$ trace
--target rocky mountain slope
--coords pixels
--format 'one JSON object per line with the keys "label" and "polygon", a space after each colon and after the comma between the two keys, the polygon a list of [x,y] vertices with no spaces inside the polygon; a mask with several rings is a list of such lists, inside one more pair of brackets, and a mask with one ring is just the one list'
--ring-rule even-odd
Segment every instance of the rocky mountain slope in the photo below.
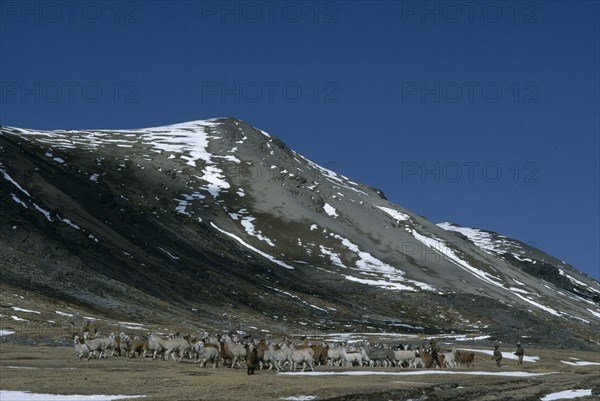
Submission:
{"label": "rocky mountain slope", "polygon": [[382,192],[321,167],[290,149],[280,140],[237,119],[223,118],[137,130],[43,131],[2,127],[0,137],[0,281],[11,288],[22,288],[108,316],[164,323],[175,321],[208,327],[241,324],[277,331],[338,331],[477,332],[508,341],[524,335],[545,343],[588,347],[598,341],[600,284],[569,265],[523,243],[487,231],[465,228],[449,223],[437,225],[387,200]]}

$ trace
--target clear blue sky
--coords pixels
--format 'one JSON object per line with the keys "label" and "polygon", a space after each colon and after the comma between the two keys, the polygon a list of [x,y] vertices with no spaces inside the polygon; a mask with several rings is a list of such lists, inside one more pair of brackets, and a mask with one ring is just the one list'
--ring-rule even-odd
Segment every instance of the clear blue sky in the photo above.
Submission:
{"label": "clear blue sky", "polygon": [[0,1],[0,36],[1,124],[43,129],[144,127],[222,116],[235,116],[282,138],[294,149],[313,160],[361,182],[382,188],[390,200],[437,222],[450,221],[467,226],[490,229],[535,245],[599,279],[599,147],[600,126],[599,3],[595,1],[370,2],[104,1]]}

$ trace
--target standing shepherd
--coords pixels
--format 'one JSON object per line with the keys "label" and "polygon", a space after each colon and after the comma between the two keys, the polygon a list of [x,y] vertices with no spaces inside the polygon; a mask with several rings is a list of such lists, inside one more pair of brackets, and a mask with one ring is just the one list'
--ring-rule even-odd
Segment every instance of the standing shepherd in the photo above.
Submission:
{"label": "standing shepherd", "polygon": [[431,339],[430,342],[431,356],[431,360],[428,366],[426,367],[429,368],[434,367],[434,364],[439,367],[442,368],[442,366],[438,358],[438,356],[441,351],[440,347],[436,343],[435,339]]}
{"label": "standing shepherd", "polygon": [[520,341],[518,341],[517,344],[517,349],[515,353],[514,354],[518,356],[518,365],[522,365],[522,363],[523,357],[525,352],[523,347],[522,346]]}
{"label": "standing shepherd", "polygon": [[502,354],[499,350],[499,346],[497,345],[493,346],[495,347],[493,354],[492,359],[496,361],[497,367],[499,367],[501,366]]}

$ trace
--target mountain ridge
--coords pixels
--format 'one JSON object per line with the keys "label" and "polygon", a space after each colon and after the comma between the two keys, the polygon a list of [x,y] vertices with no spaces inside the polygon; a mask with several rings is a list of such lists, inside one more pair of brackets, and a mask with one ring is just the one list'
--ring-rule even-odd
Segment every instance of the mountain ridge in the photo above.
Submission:
{"label": "mountain ridge", "polygon": [[[2,232],[0,242],[7,251],[2,258],[2,280],[23,286],[24,277],[30,277],[28,285],[64,296],[113,313],[129,301],[137,306],[119,311],[145,317],[153,307],[128,299],[130,289],[140,299],[164,304],[166,308],[206,322],[220,318],[215,309],[229,304],[228,320],[242,319],[286,326],[332,329],[344,321],[386,328],[389,321],[432,331],[471,330],[487,331],[496,336],[531,329],[531,318],[540,327],[557,327],[589,344],[600,320],[600,284],[572,267],[513,240],[511,248],[495,253],[448,225],[441,227],[385,199],[383,191],[364,185],[315,164],[289,148],[282,140],[236,119],[222,118],[143,129],[125,130],[39,131],[2,126],[0,138],[0,187],[2,195]],[[50,280],[35,279],[41,274],[63,275],[63,283],[90,271],[100,275],[88,284],[80,280],[73,290],[64,290]],[[474,295],[482,305],[493,304],[494,314],[470,304]],[[16,237],[40,246],[18,245]],[[490,241],[501,245],[502,237],[492,234]],[[49,243],[55,244],[61,251],[48,253]],[[75,293],[83,288],[92,301]],[[499,309],[506,321],[496,322]],[[16,256],[30,251],[21,263]],[[522,310],[524,316],[515,316],[514,309]],[[117,280],[108,287],[102,280]],[[294,314],[293,321],[281,317]],[[276,312],[281,306],[288,314]],[[425,304],[431,309],[421,313]]]}

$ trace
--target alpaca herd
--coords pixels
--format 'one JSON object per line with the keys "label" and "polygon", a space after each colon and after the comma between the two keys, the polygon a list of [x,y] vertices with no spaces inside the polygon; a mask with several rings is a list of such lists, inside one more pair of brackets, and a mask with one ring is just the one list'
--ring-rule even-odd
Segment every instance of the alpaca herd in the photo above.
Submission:
{"label": "alpaca herd", "polygon": [[178,333],[162,338],[151,332],[146,338],[136,337],[132,338],[123,332],[118,335],[111,333],[106,337],[102,337],[97,334],[92,339],[88,331],[82,334],[75,334],[73,338],[76,356],[81,359],[104,358],[119,356],[131,358],[172,359],[177,362],[192,361],[205,368],[209,364],[215,369],[220,363],[224,366],[243,369],[243,362],[249,375],[258,370],[264,369],[281,371],[287,369],[294,371],[307,369],[314,370],[314,366],[374,367],[425,368],[435,367],[454,368],[462,366],[474,366],[474,354],[452,348],[438,353],[422,345],[417,347],[410,345],[371,344],[365,341],[352,343],[310,343],[305,337],[302,343],[296,343],[284,337],[281,341],[262,339],[254,339],[249,336],[240,339],[236,334],[218,335],[212,337],[198,338],[190,335],[182,336]]}

